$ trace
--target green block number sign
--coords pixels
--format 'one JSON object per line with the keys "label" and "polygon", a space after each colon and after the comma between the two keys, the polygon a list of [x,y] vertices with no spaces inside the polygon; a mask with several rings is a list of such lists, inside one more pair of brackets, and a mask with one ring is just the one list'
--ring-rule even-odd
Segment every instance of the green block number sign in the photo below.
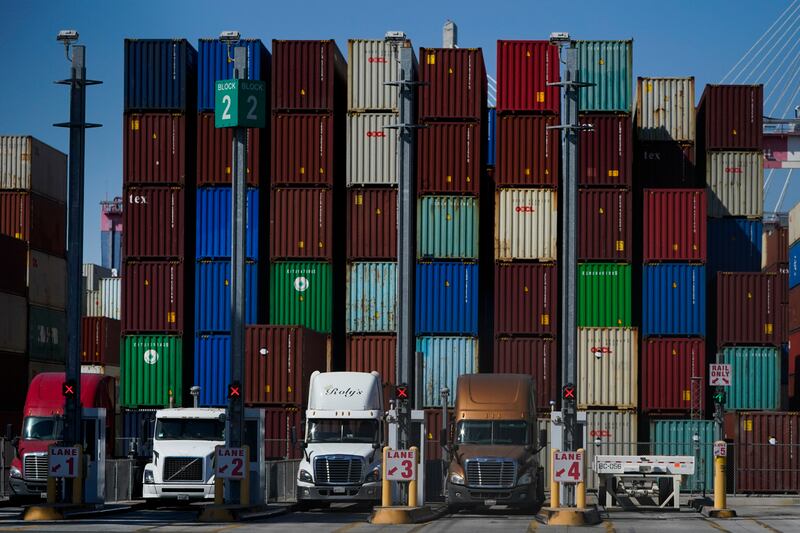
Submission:
{"label": "green block number sign", "polygon": [[215,128],[235,127],[264,128],[266,124],[266,87],[264,81],[256,80],[233,79],[217,81],[215,85]]}

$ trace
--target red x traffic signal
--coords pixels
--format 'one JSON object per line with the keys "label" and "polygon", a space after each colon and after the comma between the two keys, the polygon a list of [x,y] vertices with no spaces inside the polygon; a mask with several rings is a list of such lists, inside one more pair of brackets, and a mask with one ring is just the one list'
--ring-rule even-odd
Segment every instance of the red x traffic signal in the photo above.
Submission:
{"label": "red x traffic signal", "polygon": [[576,400],[576,390],[573,384],[570,383],[563,386],[562,391],[562,398],[565,400]]}
{"label": "red x traffic signal", "polygon": [[228,385],[228,399],[241,399],[241,384],[237,382]]}
{"label": "red x traffic signal", "polygon": [[74,398],[76,393],[76,384],[74,380],[70,380],[62,383],[62,396],[69,398]]}
{"label": "red x traffic signal", "polygon": [[410,400],[410,393],[407,385],[403,384],[400,384],[395,386],[395,398],[398,400]]}

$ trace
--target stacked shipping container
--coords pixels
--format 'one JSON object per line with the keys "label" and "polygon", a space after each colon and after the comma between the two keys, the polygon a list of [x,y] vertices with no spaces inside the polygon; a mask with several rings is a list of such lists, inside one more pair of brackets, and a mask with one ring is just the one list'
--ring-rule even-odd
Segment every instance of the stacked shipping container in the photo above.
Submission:
{"label": "stacked shipping container", "polygon": [[113,270],[98,265],[86,263],[83,267],[83,291],[82,298],[83,310],[82,314],[81,353],[82,373],[100,373],[119,377],[120,343],[119,298],[118,299],[119,278],[111,277]]}
{"label": "stacked shipping container", "polygon": [[[788,219],[788,228],[784,228],[785,236],[780,236],[772,239],[778,243],[769,247],[769,237],[766,249],[767,255],[774,246],[778,252],[774,257],[767,256],[765,268],[769,271],[775,271],[786,278],[785,286],[782,281],[780,287],[787,287],[783,304],[783,322],[788,333],[788,395],[792,408],[796,408],[800,403],[800,380],[797,375],[800,371],[800,202],[791,209]],[[788,246],[782,245],[784,241]]]}

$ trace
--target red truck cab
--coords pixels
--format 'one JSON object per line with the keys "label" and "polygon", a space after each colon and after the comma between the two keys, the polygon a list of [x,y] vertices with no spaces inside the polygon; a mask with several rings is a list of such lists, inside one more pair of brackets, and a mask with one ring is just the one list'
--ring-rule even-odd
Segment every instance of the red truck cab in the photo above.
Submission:
{"label": "red truck cab", "polygon": [[[42,373],[35,376],[29,385],[23,411],[22,430],[20,437],[15,440],[15,455],[10,468],[10,483],[12,498],[18,498],[30,496],[41,497],[46,491],[48,461],[47,457],[48,447],[62,439],[65,400],[62,394],[62,384],[66,379],[64,373]],[[85,373],[81,375],[80,390],[81,404],[83,408],[106,408],[106,443],[108,456],[112,455],[114,439],[115,388],[116,384],[114,378],[106,375]]]}

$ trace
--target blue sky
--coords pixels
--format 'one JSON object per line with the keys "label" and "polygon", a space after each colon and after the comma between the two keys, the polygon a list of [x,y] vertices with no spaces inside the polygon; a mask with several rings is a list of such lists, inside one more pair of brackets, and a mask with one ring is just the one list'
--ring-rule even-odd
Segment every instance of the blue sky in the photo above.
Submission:
{"label": "blue sky", "polygon": [[[81,33],[81,43],[87,46],[88,75],[105,83],[89,89],[87,120],[104,124],[103,128],[87,132],[86,174],[85,261],[99,263],[99,201],[121,193],[123,76],[123,38],[185,37],[196,44],[197,38],[217,36],[221,30],[237,29],[246,37],[261,38],[269,47],[271,39],[333,38],[345,52],[347,38],[381,38],[386,30],[404,30],[417,46],[440,46],[442,25],[448,17],[458,23],[460,47],[483,47],[488,71],[495,74],[495,40],[504,38],[543,39],[552,31],[569,31],[575,39],[634,39],[634,75],[695,75],[699,96],[705,83],[718,82],[788,5],[789,1],[747,0],[693,0],[647,1],[575,0],[571,2],[440,0],[391,2],[369,1],[216,1],[80,1],[0,0],[0,52],[6,73],[0,86],[0,134],[31,134],[66,152],[68,147],[68,131],[52,127],[53,123],[67,120],[68,89],[52,82],[68,76],[68,63],[54,37],[59,29],[74,28]],[[800,187],[792,186],[783,207],[800,201]],[[770,210],[776,199],[768,200]]]}

